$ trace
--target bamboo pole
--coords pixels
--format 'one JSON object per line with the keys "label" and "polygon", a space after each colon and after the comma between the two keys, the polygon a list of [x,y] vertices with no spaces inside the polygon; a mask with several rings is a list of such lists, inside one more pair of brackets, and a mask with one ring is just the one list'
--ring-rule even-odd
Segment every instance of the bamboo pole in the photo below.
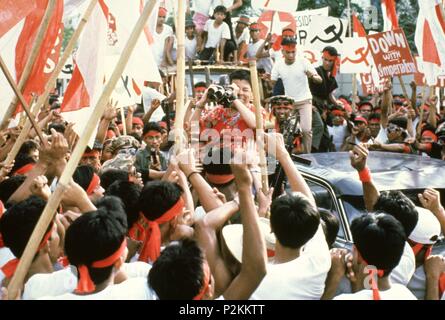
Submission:
{"label": "bamboo pole", "polygon": [[4,74],[7,80],[14,92],[16,96],[22,105],[23,108],[30,121],[31,124],[34,128],[40,140],[43,145],[47,145],[46,141],[43,137],[42,133],[37,123],[36,123],[34,118],[30,112],[29,107],[22,94],[19,90],[12,76],[3,60],[1,56],[0,57],[0,67]]}
{"label": "bamboo pole", "polygon": [[[355,113],[356,109],[356,99],[358,91],[356,74],[355,72],[353,75],[352,73],[352,107]],[[349,33],[349,37],[353,37],[352,23],[351,20],[351,11],[350,0],[347,0],[348,16],[348,23]]]}
{"label": "bamboo pole", "polygon": [[399,75],[398,77],[400,84],[402,88],[403,93],[405,97],[405,99],[406,99],[410,100],[408,94],[406,87],[406,86],[402,77],[402,76]]}
{"label": "bamboo pole", "polygon": [[416,136],[419,137],[421,132],[424,113],[424,111],[423,106],[426,101],[426,91],[427,85],[426,83],[423,87],[422,92],[422,104],[420,108],[419,119],[418,125],[416,129]]}
{"label": "bamboo pole", "polygon": [[257,65],[255,60],[250,60],[249,63],[253,95],[253,99],[255,108],[256,128],[256,140],[258,145],[259,153],[259,164],[261,171],[261,175],[262,191],[267,194],[268,190],[268,178],[267,163],[265,151],[264,146],[264,133],[263,120],[261,110],[261,104],[259,86],[257,69]]}
{"label": "bamboo pole", "polygon": [[[44,93],[38,97],[35,108],[36,108],[37,112],[40,111],[45,104],[47,100],[49,95],[55,84],[58,76],[63,68],[65,64],[72,52],[79,38],[81,33],[86,25],[87,21],[91,15],[96,4],[98,0],[91,0],[91,1],[82,18],[77,29],[73,34],[63,54],[50,77],[45,87]],[[27,137],[28,134],[31,127],[25,126],[21,132],[19,136]],[[16,144],[20,144],[12,150],[18,151],[25,140],[23,139],[17,139]],[[15,153],[14,159],[16,155]]]}
{"label": "bamboo pole", "polygon": [[185,142],[183,139],[185,111],[185,103],[184,99],[185,95],[185,28],[185,1],[181,0],[177,0],[178,17],[176,30],[177,44],[177,61],[176,86],[175,90],[176,94],[176,105],[175,128],[175,140],[176,150],[178,153],[183,149]]}
{"label": "bamboo pole", "polygon": [[8,296],[10,299],[16,296],[22,285],[29,268],[44,234],[53,218],[67,185],[70,181],[75,170],[88,143],[89,139],[93,133],[105,109],[112,92],[120,78],[143,29],[148,19],[156,4],[156,0],[150,0],[145,6],[143,11],[136,24],[128,40],[120,58],[95,107],[94,111],[89,119],[81,137],[77,143],[68,163],[60,178],[56,189],[49,199],[37,224],[20,259],[20,262],[10,283],[8,289]]}
{"label": "bamboo pole", "polygon": [[[46,33],[56,5],[56,0],[50,0],[46,9],[36,37],[32,47],[31,52],[23,71],[17,86],[19,91],[23,92],[25,86],[33,68],[39,53]],[[0,130],[5,128],[9,122],[9,120],[15,112],[17,105],[17,98],[15,97],[9,106],[0,125]]]}

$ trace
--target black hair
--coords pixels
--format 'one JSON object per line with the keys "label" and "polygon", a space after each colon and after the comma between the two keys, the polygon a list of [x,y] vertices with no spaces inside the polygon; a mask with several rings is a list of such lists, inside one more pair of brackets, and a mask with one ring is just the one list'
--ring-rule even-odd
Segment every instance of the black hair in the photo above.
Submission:
{"label": "black hair", "polygon": [[149,181],[144,187],[141,192],[139,200],[139,209],[144,215],[147,219],[153,221],[160,217],[172,207],[179,199],[183,191],[181,187],[174,183],[166,181]]}
{"label": "black hair", "polygon": [[248,82],[249,84],[251,83],[251,79],[250,74],[248,71],[240,69],[231,72],[229,76],[230,82],[232,82],[235,80],[244,80]]}
{"label": "black hair", "polygon": [[47,132],[49,134],[51,133],[51,129],[54,129],[55,131],[63,134],[65,131],[65,124],[61,123],[53,123],[49,124]]}
{"label": "black hair", "polygon": [[86,165],[82,165],[77,167],[73,175],[73,180],[78,184],[86,191],[88,188],[93,178],[94,174],[94,169],[90,166]]}
{"label": "black hair", "polygon": [[198,82],[194,84],[194,88],[201,87],[206,87],[207,89],[207,85],[206,83],[201,81],[202,82]]}
{"label": "black hair", "polygon": [[58,101],[59,97],[58,95],[50,95],[48,102],[49,102],[49,105],[51,105],[55,102]]}
{"label": "black hair", "polygon": [[129,181],[117,180],[112,183],[107,189],[105,195],[108,196],[115,196],[121,199],[124,205],[125,210],[127,217],[128,228],[130,229],[133,225],[139,218],[139,208],[138,203],[142,187],[139,185]]}
{"label": "black hair", "polygon": [[159,257],[154,263],[148,275],[148,281],[149,285],[156,293],[160,300],[192,300],[200,291],[204,284],[204,275],[203,266],[204,260],[202,252],[197,243],[191,239],[185,239],[169,246],[164,249]]}
{"label": "black hair", "polygon": [[92,281],[96,284],[100,284],[109,278],[114,267],[96,268],[91,267],[92,263],[109,257],[117,251],[123,242],[127,232],[127,221],[122,202],[117,197],[103,197],[97,204],[97,210],[86,213],[82,215],[73,222],[66,231],[65,244],[65,252],[71,264],[77,267],[83,265],[87,266]]}
{"label": "black hair", "polygon": [[398,265],[402,256],[404,250],[406,237],[402,224],[392,216],[382,213],[376,214],[372,213],[363,215],[353,220],[351,224],[351,231],[354,243],[361,256],[368,264],[376,267],[377,269],[385,271],[384,276],[388,276],[391,271]]}
{"label": "black hair", "polygon": [[[11,206],[0,219],[0,230],[5,246],[8,247],[17,258],[21,257],[31,236],[36,226],[45,207],[46,203],[42,198],[33,195],[25,200]],[[52,229],[52,223],[47,229],[45,233],[47,233]]]}
{"label": "black hair", "polygon": [[24,166],[30,164],[34,164],[37,162],[32,157],[27,154],[23,153],[19,153],[16,157],[15,160],[14,165],[11,171],[11,174],[13,174],[18,170]]}
{"label": "black hair", "polygon": [[322,208],[318,208],[318,212],[319,212],[327,244],[330,249],[332,248],[337,236],[340,226],[338,218],[330,211],[326,209]]}
{"label": "black hair", "polygon": [[37,150],[39,147],[39,145],[33,140],[26,140],[22,145],[19,150],[18,155],[24,155],[28,156],[30,152]]}
{"label": "black hair", "polygon": [[273,200],[271,207],[271,215],[270,219],[271,227],[277,239],[283,246],[295,249],[302,247],[305,244],[315,235],[320,223],[320,216],[316,208],[311,204],[307,198],[299,195],[285,195]]}
{"label": "black hair", "polygon": [[7,202],[12,195],[23,183],[26,179],[26,175],[14,175],[7,179],[3,180],[0,184],[0,200],[1,200],[7,209],[8,206],[8,202]]}
{"label": "black hair", "polygon": [[155,131],[159,131],[157,132],[162,133],[162,129],[160,125],[156,122],[148,122],[148,123],[144,125],[143,132],[143,136],[144,136],[150,131],[154,130]]}
{"label": "black hair", "polygon": [[330,55],[335,56],[339,56],[338,52],[336,48],[331,46],[328,46],[323,49],[323,52],[327,51]]}
{"label": "black hair", "polygon": [[288,45],[296,45],[296,39],[292,37],[284,37],[281,42],[281,45],[285,46]]}
{"label": "black hair", "polygon": [[393,118],[390,120],[389,121],[390,124],[394,124],[406,130],[407,128],[407,118],[403,117],[395,117],[397,118]]}
{"label": "black hair", "polygon": [[232,153],[230,149],[226,148],[213,147],[209,151],[203,160],[203,168],[206,173],[217,175],[226,175],[233,174],[229,163],[232,157]]}
{"label": "black hair", "polygon": [[222,5],[219,5],[214,8],[214,13],[213,11],[214,15],[216,13],[220,13],[218,12],[222,13],[227,14],[227,9],[226,7]]}
{"label": "black hair", "polygon": [[132,133],[129,133],[126,135],[134,137],[139,143],[142,143],[142,140],[141,135],[135,132],[130,132]]}
{"label": "black hair", "polygon": [[379,113],[371,113],[368,118],[368,120],[375,119],[381,120],[381,114]]}
{"label": "black hair", "polygon": [[107,191],[111,184],[112,184],[116,181],[128,181],[129,177],[129,175],[128,171],[123,170],[114,168],[110,168],[103,171],[100,176],[101,186]]}
{"label": "black hair", "polygon": [[375,205],[374,206],[374,210],[378,212],[383,212],[388,214],[392,216],[399,221],[402,225],[407,236],[408,237],[414,229],[418,221],[418,213],[416,208],[413,202],[404,194],[400,191],[382,191]]}

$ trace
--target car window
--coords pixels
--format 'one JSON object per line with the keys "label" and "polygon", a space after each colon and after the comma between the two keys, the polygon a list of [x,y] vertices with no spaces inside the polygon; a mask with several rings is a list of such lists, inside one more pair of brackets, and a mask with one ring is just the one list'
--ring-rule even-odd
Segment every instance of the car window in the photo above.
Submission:
{"label": "car window", "polygon": [[358,217],[366,213],[367,212],[365,208],[363,196],[342,196],[341,199],[344,208],[347,216],[348,218],[348,224],[350,225],[353,220]]}
{"label": "car window", "polygon": [[333,213],[337,218],[340,222],[340,227],[339,232],[337,236],[344,239],[345,237],[345,233],[341,222],[341,218],[337,210],[337,206],[335,205],[332,193],[324,186],[313,181],[307,180],[308,185],[311,190],[316,202],[317,207],[326,209]]}

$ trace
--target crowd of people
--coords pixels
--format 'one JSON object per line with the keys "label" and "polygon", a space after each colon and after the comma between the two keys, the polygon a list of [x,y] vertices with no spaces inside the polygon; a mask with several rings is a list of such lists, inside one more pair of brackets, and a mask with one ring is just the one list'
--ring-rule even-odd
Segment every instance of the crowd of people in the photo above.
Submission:
{"label": "crowd of people", "polygon": [[[69,184],[65,186],[60,204],[35,253],[19,294],[11,298],[7,288],[35,228],[79,139],[73,124],[65,121],[57,96],[52,96],[36,118],[46,143],[41,142],[35,130],[31,130],[13,162],[0,164],[0,281],[4,298],[63,300],[121,299],[152,300],[176,299],[191,300],[212,299],[317,300],[321,299],[384,300],[445,299],[445,262],[442,256],[430,254],[445,228],[445,211],[438,191],[429,187],[419,194],[420,208],[400,191],[378,192],[366,161],[373,150],[414,154],[445,160],[445,111],[443,97],[419,95],[415,82],[411,83],[412,97],[393,95],[392,79],[388,79],[383,91],[366,97],[336,95],[339,53],[329,45],[323,50],[322,65],[315,67],[299,53],[294,30],[285,28],[278,40],[259,38],[259,26],[251,17],[241,16],[233,28],[230,15],[243,1],[220,1],[209,15],[211,1],[195,1],[195,14],[186,23],[186,59],[238,67],[229,74],[230,84],[218,95],[219,87],[203,82],[194,83],[195,96],[185,113],[183,135],[190,143],[178,149],[172,136],[177,125],[173,92],[163,100],[147,97],[164,84],[150,84],[140,104],[128,107],[123,118],[110,101],[101,119],[94,142],[85,150]],[[292,160],[291,154],[349,151],[351,164],[362,184],[367,213],[353,220],[350,227],[354,244],[351,251],[334,246],[340,224],[336,214],[317,205],[311,190]],[[172,28],[165,23],[166,9],[160,8],[153,49],[159,68],[176,64],[176,40]],[[278,164],[285,174],[287,188],[263,190],[259,154],[264,150],[270,163]],[[265,94],[262,107],[253,105],[252,78],[244,64],[255,58]],[[18,126],[4,130],[0,134],[0,160],[4,161],[13,147],[22,128]],[[255,140],[256,108],[262,108],[265,144]]]}

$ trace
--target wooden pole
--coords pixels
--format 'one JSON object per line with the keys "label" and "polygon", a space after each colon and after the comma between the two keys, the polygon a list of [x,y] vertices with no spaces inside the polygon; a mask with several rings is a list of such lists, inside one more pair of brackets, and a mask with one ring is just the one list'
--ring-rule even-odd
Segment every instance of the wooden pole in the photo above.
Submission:
{"label": "wooden pole", "polygon": [[[44,93],[38,97],[35,108],[36,108],[37,112],[40,111],[45,104],[47,100],[49,95],[55,84],[58,76],[65,65],[65,64],[72,52],[87,22],[92,13],[95,6],[98,0],[91,0],[91,1],[85,12],[83,17],[80,22],[78,27],[72,36],[63,54],[50,77],[45,87]],[[25,126],[22,131],[20,135],[27,136],[31,127],[27,127]],[[26,140],[17,139],[16,144],[20,143],[17,150],[19,150],[22,143]]]}
{"label": "wooden pole", "polygon": [[405,98],[406,99],[410,100],[408,94],[404,81],[402,77],[402,76],[399,75],[398,77],[400,84],[402,88],[403,93]]}
{"label": "wooden pole", "polygon": [[268,178],[267,163],[265,151],[264,146],[264,133],[263,120],[261,110],[261,104],[258,77],[257,69],[257,65],[255,60],[250,60],[249,63],[253,95],[253,99],[255,108],[256,128],[256,140],[258,145],[259,153],[259,164],[261,172],[262,191],[267,194],[268,190]]}
{"label": "wooden pole", "polygon": [[59,204],[64,191],[70,181],[75,170],[88,143],[89,139],[93,133],[105,109],[112,92],[120,78],[143,29],[148,19],[156,4],[156,0],[150,0],[145,6],[143,11],[136,24],[127,42],[120,58],[108,82],[105,87],[87,124],[82,135],[77,143],[68,163],[60,178],[56,189],[49,199],[23,253],[18,266],[8,288],[8,297],[11,299],[17,296],[18,291],[22,288],[23,281],[26,275],[45,232],[52,220]]}
{"label": "wooden pole", "polygon": [[175,91],[176,93],[176,105],[175,128],[175,140],[176,150],[178,153],[183,149],[185,142],[183,139],[185,111],[185,103],[184,99],[185,95],[185,29],[185,1],[181,0],[177,0],[178,17],[176,30],[177,44],[177,62],[176,85]]}
{"label": "wooden pole", "polygon": [[[36,60],[40,51],[42,44],[55,8],[56,0],[50,0],[47,7],[41,23],[31,50],[31,53],[23,70],[21,77],[17,86],[19,91],[22,92],[25,86],[33,68]],[[10,119],[14,113],[16,109],[17,105],[17,98],[14,98],[8,108],[0,125],[0,130],[5,128],[8,124]]]}
{"label": "wooden pole", "polygon": [[0,67],[4,74],[7,80],[21,104],[24,110],[36,132],[40,140],[43,145],[47,145],[46,141],[43,137],[42,133],[35,120],[33,116],[30,112],[29,107],[22,94],[19,90],[13,79],[11,74],[8,69],[1,56],[0,57]]}
{"label": "wooden pole", "polygon": [[[352,73],[352,107],[355,113],[356,109],[356,99],[358,91],[356,74],[355,72],[353,75]],[[349,37],[353,37],[353,32],[351,18],[351,11],[350,0],[347,0],[348,16],[348,23],[349,33]]]}
{"label": "wooden pole", "polygon": [[196,97],[196,93],[194,85],[195,85],[194,80],[193,60],[191,58],[188,62],[189,72],[190,79],[190,83],[192,91],[192,97],[194,98]]}
{"label": "wooden pole", "polygon": [[427,85],[426,83],[423,87],[422,92],[422,103],[420,107],[419,120],[418,125],[416,129],[416,136],[419,137],[421,137],[420,136],[422,125],[423,120],[424,112],[423,106],[426,101],[426,91]]}

